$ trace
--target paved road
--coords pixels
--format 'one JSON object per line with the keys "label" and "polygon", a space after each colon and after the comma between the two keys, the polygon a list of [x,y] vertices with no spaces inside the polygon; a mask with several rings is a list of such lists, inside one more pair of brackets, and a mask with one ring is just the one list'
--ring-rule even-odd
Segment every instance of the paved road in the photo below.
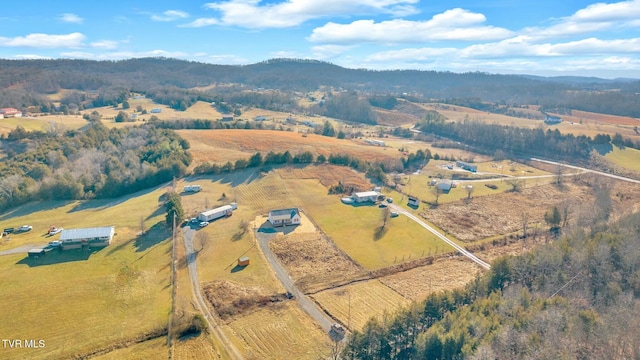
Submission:
{"label": "paved road", "polygon": [[589,172],[608,177],[619,180],[624,181],[640,184],[640,180],[637,180],[629,178],[611,174],[599,171],[589,169],[571,165],[561,163],[537,158],[532,158],[529,160],[541,162],[554,165],[558,165],[569,168],[581,170],[587,172]]}
{"label": "paved road", "polygon": [[196,231],[186,226],[183,231],[188,271],[190,278],[192,294],[196,300],[198,309],[204,316],[213,334],[224,347],[228,355],[233,359],[243,359],[243,357],[236,347],[231,343],[223,332],[219,327],[217,321],[217,316],[212,313],[203,297],[198,277],[197,264],[197,253],[194,249],[193,244],[193,238]]}
{"label": "paved road", "polygon": [[48,243],[45,243],[41,244],[27,244],[19,246],[18,247],[7,250],[0,251],[0,256],[3,255],[8,255],[22,253],[26,253],[30,250],[36,248],[41,248],[45,247]]}
{"label": "paved road", "polygon": [[255,234],[259,245],[262,251],[277,277],[281,282],[285,289],[291,293],[297,300],[301,308],[315,320],[326,332],[330,331],[333,321],[311,301],[297,288],[284,267],[279,262],[269,247],[268,244],[271,239],[275,237],[275,233],[266,233],[258,231]]}
{"label": "paved road", "polygon": [[430,226],[407,210],[395,204],[389,204],[389,207],[397,212],[402,214],[408,217],[432,233],[445,242],[453,247],[459,252],[487,270],[491,268],[489,264],[480,259],[470,252],[463,247],[454,242]]}

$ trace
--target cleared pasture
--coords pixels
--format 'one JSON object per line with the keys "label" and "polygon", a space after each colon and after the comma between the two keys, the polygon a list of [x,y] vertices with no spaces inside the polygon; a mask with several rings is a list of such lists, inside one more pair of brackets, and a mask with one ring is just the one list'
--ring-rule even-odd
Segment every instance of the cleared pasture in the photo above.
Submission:
{"label": "cleared pasture", "polygon": [[339,320],[340,323],[353,330],[361,330],[370,318],[375,317],[381,321],[385,312],[391,314],[399,308],[408,305],[411,301],[405,298],[398,293],[377,280],[370,280],[352,284],[335,289],[328,290],[312,295],[313,299],[326,311],[333,317]]}
{"label": "cleared pasture", "polygon": [[222,129],[218,130],[177,130],[178,134],[190,142],[195,165],[202,162],[212,162],[222,164],[228,161],[234,161],[240,159],[246,159],[257,152],[261,152],[264,157],[269,151],[280,152],[288,151],[293,155],[307,151],[311,152],[316,155],[347,154],[366,160],[372,161],[398,158],[402,155],[396,150],[373,146],[363,146],[363,142],[328,137],[312,134],[302,134],[288,131],[266,130]]}
{"label": "cleared pasture", "polygon": [[303,205],[304,209],[333,241],[337,246],[343,250],[360,265],[369,270],[378,269],[422,257],[448,252],[452,250],[449,246],[443,243],[430,233],[411,220],[402,216],[388,219],[387,224],[384,229],[380,229],[383,222],[382,216],[383,210],[374,205],[353,206],[341,203],[339,196],[327,196],[327,189],[323,186],[319,186],[317,180],[299,180],[289,182],[289,189],[298,195]]}
{"label": "cleared pasture", "polygon": [[[0,249],[8,249],[22,244],[45,243],[58,237],[47,238],[43,235],[51,224],[71,228],[114,225],[117,233],[111,245],[98,251],[88,252],[72,250],[59,253],[51,253],[41,259],[28,259],[26,253],[0,256],[0,292],[4,301],[0,313],[0,333],[7,337],[19,339],[43,339],[47,343],[45,348],[34,350],[2,351],[2,359],[41,358],[67,358],[113,349],[125,344],[157,336],[166,328],[170,304],[170,255],[171,249],[170,232],[165,230],[163,215],[155,210],[165,189],[158,189],[139,193],[134,196],[103,202],[97,201],[73,202],[31,203],[1,215],[0,225],[5,227],[20,224],[30,224],[35,227],[31,232],[3,238]],[[146,234],[138,237],[141,219],[145,222]]]}
{"label": "cleared pasture", "polygon": [[605,157],[606,159],[611,161],[617,165],[636,172],[640,174],[640,150],[635,149],[631,148],[621,148],[614,146],[612,151],[606,154]]}

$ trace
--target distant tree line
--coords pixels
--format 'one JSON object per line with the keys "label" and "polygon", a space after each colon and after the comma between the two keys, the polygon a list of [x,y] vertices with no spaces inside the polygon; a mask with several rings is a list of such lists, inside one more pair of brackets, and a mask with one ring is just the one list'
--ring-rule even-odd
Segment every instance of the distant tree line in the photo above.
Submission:
{"label": "distant tree line", "polygon": [[[472,147],[481,152],[492,154],[499,148],[509,156],[541,156],[559,159],[588,159],[594,145],[600,144],[607,140],[611,140],[610,136],[602,135],[592,139],[584,135],[576,136],[572,134],[562,135],[558,129],[544,131],[543,126],[533,129],[494,124],[488,124],[471,120],[466,120],[462,122],[446,122],[443,117],[428,116],[418,123],[417,127],[425,133],[432,134],[450,139]],[[622,140],[623,144],[632,145],[636,148],[640,145],[629,141]]]}
{"label": "distant tree line", "polygon": [[4,210],[32,200],[68,200],[117,197],[154,186],[184,175],[191,160],[190,156],[186,151],[189,147],[189,143],[173,132],[151,126],[145,126],[116,129],[108,129],[99,122],[95,122],[85,131],[67,131],[62,133],[27,131],[20,127],[12,131],[2,142],[2,147],[9,156],[0,165],[0,174],[11,174],[0,178],[0,191],[3,195],[0,199],[0,209]]}

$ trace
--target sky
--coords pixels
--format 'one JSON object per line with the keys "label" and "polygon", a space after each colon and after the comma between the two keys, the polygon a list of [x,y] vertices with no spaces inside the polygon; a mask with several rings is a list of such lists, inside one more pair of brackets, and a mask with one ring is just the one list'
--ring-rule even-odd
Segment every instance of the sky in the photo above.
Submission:
{"label": "sky", "polygon": [[254,63],[274,58],[316,59],[349,68],[429,70],[459,72],[479,71],[493,73],[552,76],[565,75],[640,78],[640,0],[601,2],[574,0],[313,0],[239,0],[214,1],[122,0],[98,1],[54,0],[4,1],[0,19],[0,58],[15,59],[51,58],[113,60],[143,57],[168,57],[208,63],[237,65]]}

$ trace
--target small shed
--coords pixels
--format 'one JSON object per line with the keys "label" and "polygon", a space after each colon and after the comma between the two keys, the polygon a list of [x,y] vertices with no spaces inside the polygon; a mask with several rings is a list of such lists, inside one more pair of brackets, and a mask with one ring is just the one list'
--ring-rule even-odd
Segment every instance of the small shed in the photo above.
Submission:
{"label": "small shed", "polygon": [[250,263],[250,258],[248,256],[244,256],[239,258],[238,259],[238,263],[237,261],[238,266],[248,266]]}

